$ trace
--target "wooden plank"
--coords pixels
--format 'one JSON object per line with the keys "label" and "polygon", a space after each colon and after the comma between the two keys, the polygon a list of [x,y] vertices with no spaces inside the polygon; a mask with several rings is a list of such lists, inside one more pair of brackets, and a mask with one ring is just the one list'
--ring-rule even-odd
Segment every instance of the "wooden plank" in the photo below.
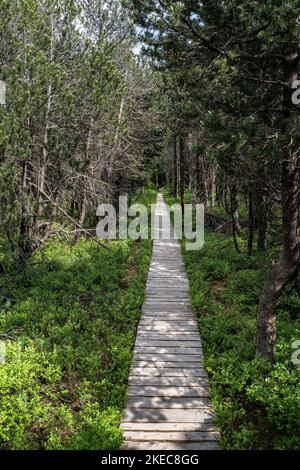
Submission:
{"label": "wooden plank", "polygon": [[[161,294],[157,295],[152,294],[147,296],[147,300],[144,304],[144,306],[155,304],[158,304],[163,306],[166,304],[171,307],[178,306],[189,306],[190,301],[184,296],[186,295],[180,296],[178,294],[176,302],[174,299],[174,294],[168,293],[170,294],[165,294],[159,293]],[[188,309],[186,309],[189,313],[190,313]]]}
{"label": "wooden plank", "polygon": [[137,386],[129,385],[127,391],[128,397],[141,397],[139,396],[148,397],[197,397],[209,397],[209,390],[208,386],[186,386],[188,387],[180,386],[167,387],[161,386],[145,386],[141,387]]}
{"label": "wooden plank", "polygon": [[142,325],[138,327],[138,332],[144,332],[146,335],[148,331],[159,332],[163,332],[168,333],[174,331],[174,329],[178,332],[186,332],[186,333],[190,332],[194,333],[198,333],[198,328],[195,326],[189,325],[183,326],[185,325],[173,325],[169,324],[165,326],[163,326],[156,324],[152,324],[154,325]]}
{"label": "wooden plank", "polygon": [[172,347],[184,348],[186,344],[188,347],[193,348],[194,346],[198,348],[198,347],[202,348],[202,344],[197,338],[196,334],[190,335],[184,335],[184,340],[179,336],[174,335],[170,335],[169,339],[165,339],[165,335],[158,335],[157,332],[150,332],[148,336],[143,333],[139,333],[136,338],[136,345],[140,346],[146,343],[150,345],[151,344],[155,346],[168,346],[168,342]]}
{"label": "wooden plank", "polygon": [[177,320],[179,319],[166,318],[162,320],[153,318],[147,318],[143,317],[140,321],[140,326],[154,325],[158,327],[163,327],[168,326],[166,327],[173,326],[171,327],[178,326],[190,326],[197,327],[197,323],[193,320],[191,319],[183,320],[185,319]]}
{"label": "wooden plank", "polygon": [[160,408],[169,409],[212,409],[212,405],[208,395],[207,397],[175,397],[177,398],[171,397],[129,397],[127,403],[127,408],[135,408],[139,409],[143,408],[150,409],[156,409]]}
{"label": "wooden plank", "polygon": [[196,344],[202,348],[202,343],[199,341],[197,341],[197,334],[187,335],[188,334],[183,335],[184,339],[179,336],[170,334],[169,339],[164,339],[167,337],[163,334],[159,335],[157,331],[155,332],[149,332],[149,336],[144,333],[138,333],[136,339],[136,343],[138,344],[145,341],[155,345],[160,343],[171,344],[175,344],[179,343],[177,347],[184,347],[185,343],[191,345]]}
{"label": "wooden plank", "polygon": [[121,428],[128,431],[132,430],[141,431],[158,431],[156,432],[175,431],[209,431],[216,432],[216,428],[213,424],[204,422],[202,423],[184,423],[162,422],[154,423],[132,422],[122,422]]}
{"label": "wooden plank", "polygon": [[175,324],[175,325],[170,324],[163,326],[156,324],[151,325],[147,324],[149,325],[142,325],[138,327],[138,333],[143,333],[144,336],[148,334],[148,332],[152,332],[154,334],[161,333],[170,334],[175,331],[180,332],[184,334],[194,334],[194,335],[199,333],[197,327],[192,325],[187,325],[187,326]]}
{"label": "wooden plank", "polygon": [[208,423],[214,423],[215,419],[214,413],[209,409],[163,409],[139,409],[129,408],[125,410],[123,422],[149,422],[153,423],[162,422],[173,422],[178,423],[182,422],[186,423],[191,422],[199,424],[203,422]]}
{"label": "wooden plank", "polygon": [[[156,312],[160,312],[158,311],[169,313],[184,313],[189,314],[189,315],[194,317],[191,313],[190,308],[188,304],[182,305],[178,305],[176,302],[172,303],[170,301],[162,302],[158,304],[158,300],[157,302],[152,302],[150,306],[150,304],[145,302],[142,307],[142,311],[146,313],[147,313],[147,310]],[[157,304],[159,305],[154,305]]]}
{"label": "wooden plank", "polygon": [[174,277],[178,279],[187,279],[186,274],[184,269],[184,265],[166,264],[159,263],[161,264],[159,265],[154,267],[150,267],[149,272],[148,270],[149,276],[150,279],[152,275],[153,276],[158,275],[163,277],[165,276],[169,278],[170,277]]}
{"label": "wooden plank", "polygon": [[154,319],[157,321],[161,321],[170,320],[174,319],[178,321],[182,321],[186,322],[190,320],[192,320],[196,325],[198,324],[196,318],[186,311],[182,311],[179,309],[171,309],[167,311],[165,310],[162,311],[161,309],[152,308],[150,309],[146,309],[146,311],[144,310],[142,315],[141,320],[146,319]]}
{"label": "wooden plank", "polygon": [[161,441],[165,442],[167,441],[184,442],[188,441],[197,442],[216,442],[218,439],[218,434],[213,432],[182,431],[171,432],[165,433],[166,432],[138,431],[125,431],[124,434],[125,439],[131,441]]}
{"label": "wooden plank", "polygon": [[180,319],[174,322],[171,321],[173,320],[166,317],[162,320],[154,318],[152,319],[141,318],[140,322],[139,327],[155,326],[158,328],[163,327],[163,328],[172,326],[176,325],[176,330],[174,331],[184,331],[184,327],[188,328],[187,329],[186,331],[190,331],[192,329],[196,331],[197,332],[199,332],[198,326],[197,322],[191,319],[190,320]]}
{"label": "wooden plank", "polygon": [[131,370],[131,377],[135,377],[137,376],[141,378],[145,376],[156,377],[207,377],[206,371],[202,368],[196,367],[198,368],[193,368],[187,369],[183,368],[165,367],[161,368],[151,367],[136,367],[134,366]]}
{"label": "wooden plank", "polygon": [[177,306],[176,304],[172,305],[168,304],[164,305],[143,305],[142,309],[143,313],[176,313],[183,314],[183,313],[191,315],[194,318],[191,314],[188,306]]}
{"label": "wooden plank", "polygon": [[166,319],[178,318],[178,321],[185,321],[193,320],[195,324],[198,324],[197,318],[191,314],[188,307],[181,308],[183,307],[175,304],[172,308],[169,303],[165,306],[161,303],[157,305],[153,304],[145,306],[142,310],[142,315],[141,320],[152,316],[159,322],[161,316],[163,321]]}
{"label": "wooden plank", "polygon": [[132,374],[128,381],[129,385],[135,385],[140,386],[138,385],[151,386],[187,386],[204,385],[208,387],[208,380],[202,376],[198,377],[189,376],[185,377],[166,377],[162,376],[158,377],[137,377]]}
{"label": "wooden plank", "polygon": [[159,290],[158,286],[156,292],[150,291],[152,292],[147,293],[147,299],[157,299],[166,297],[168,298],[170,302],[183,301],[189,302],[189,299],[187,295],[186,291],[184,291],[176,292],[176,301],[174,297],[175,295],[175,291],[169,291],[171,290],[166,291],[166,289],[164,290]]}
{"label": "wooden plank", "polygon": [[[174,299],[174,296],[176,299],[178,295],[178,300],[190,300],[189,297],[188,293],[185,288],[185,290],[176,291],[174,287],[174,289],[170,289],[169,287],[161,287],[155,286],[157,287],[150,287],[145,291],[147,295],[146,299],[150,298],[154,299],[158,299],[161,297],[166,297],[168,298],[170,302],[176,303]],[[154,291],[155,288],[155,293]]]}
{"label": "wooden plank", "polygon": [[173,321],[171,316],[170,318],[166,316],[165,318],[156,317],[153,314],[153,318],[149,317],[148,318],[143,316],[140,321],[140,325],[153,324],[154,324],[159,327],[160,326],[169,326],[171,322],[173,328],[174,324],[180,326],[193,326],[196,328],[198,328],[197,322],[191,318],[189,318],[178,320],[174,317]]}
{"label": "wooden plank", "polygon": [[151,280],[160,280],[164,281],[168,279],[170,282],[177,283],[181,283],[186,280],[186,277],[181,274],[177,274],[177,275],[170,273],[165,272],[167,273],[150,272],[148,276],[148,279]]}
{"label": "wooden plank", "polygon": [[158,321],[171,320],[183,321],[191,319],[187,314],[174,314],[168,313],[170,314],[152,313],[146,313],[148,314],[143,314],[143,318],[149,320],[154,320]]}
{"label": "wooden plank", "polygon": [[183,311],[186,313],[190,313],[189,305],[188,301],[180,301],[172,303],[169,299],[163,299],[159,298],[161,299],[151,299],[146,301],[143,306],[142,308],[143,312],[145,307],[146,311],[148,309],[164,309],[164,311],[172,313],[172,310],[174,310],[173,314],[174,313],[179,313]]}
{"label": "wooden plank", "polygon": [[145,340],[154,341],[160,341],[162,340],[166,342],[171,341],[179,341],[183,343],[187,341],[197,341],[201,342],[198,330],[194,333],[187,331],[189,332],[182,332],[172,331],[168,332],[168,335],[165,334],[158,331],[151,333],[144,334],[140,333],[137,334],[137,338],[138,337]]}
{"label": "wooden plank", "polygon": [[202,358],[203,354],[202,348],[191,348],[185,347],[181,348],[177,347],[161,347],[157,346],[151,347],[143,345],[142,346],[136,345],[137,346],[133,349],[137,353],[148,354],[154,353],[152,354],[169,354],[190,355],[199,354]]}
{"label": "wooden plank", "polygon": [[190,368],[195,368],[199,369],[200,366],[201,368],[202,361],[165,361],[161,360],[159,361],[141,360],[137,360],[134,356],[133,366],[138,365],[136,366],[141,367],[152,368],[150,367],[161,369],[166,367],[167,368],[179,368],[180,370]]}
{"label": "wooden plank", "polygon": [[170,302],[164,302],[166,303],[161,303],[158,305],[144,303],[142,307],[142,311],[146,313],[147,313],[147,310],[157,312],[162,311],[160,312],[179,313],[186,313],[192,316],[193,316],[190,311],[190,308],[188,304],[184,305],[178,305],[174,302],[172,305]]}
{"label": "wooden plank", "polygon": [[141,324],[138,328],[138,332],[143,331],[149,331],[166,332],[168,333],[173,331],[182,332],[191,332],[195,333],[195,334],[199,332],[197,325],[188,325],[168,322],[163,325],[161,323],[157,322],[153,322],[152,324]]}
{"label": "wooden plank", "polygon": [[178,338],[167,340],[157,339],[159,340],[153,340],[149,338],[141,337],[143,338],[137,337],[136,340],[136,347],[141,348],[141,347],[150,348],[170,348],[183,350],[190,349],[200,349],[202,353],[202,347],[200,341],[194,340],[188,340],[182,341]]}
{"label": "wooden plank", "polygon": [[155,361],[159,362],[163,361],[168,362],[189,362],[187,361],[199,362],[203,359],[203,355],[199,354],[195,354],[185,355],[181,353],[182,354],[168,354],[164,353],[160,354],[155,353],[151,354],[143,353],[136,353],[133,358],[137,361],[144,361],[155,362]]}
{"label": "wooden plank", "polygon": [[[157,327],[156,331],[153,331],[152,336],[160,336],[164,335],[166,342],[168,339],[166,338],[172,337],[170,336],[177,337],[187,337],[188,335],[193,336],[191,335],[196,336],[200,339],[200,335],[198,327],[198,325],[192,325],[194,326],[187,325],[188,329],[186,330],[182,328],[182,325],[177,325],[178,328],[174,329],[173,327],[172,329],[168,328],[168,334],[165,333],[165,331],[159,330]],[[146,336],[149,337],[150,333],[146,333]],[[142,329],[139,325],[138,329],[138,333],[141,328]],[[144,327],[144,328],[149,327],[149,325]],[[151,324],[150,327],[152,326]]]}
{"label": "wooden plank", "polygon": [[130,441],[126,441],[122,446],[122,450],[132,450],[139,451],[137,450],[160,451],[171,451],[175,450],[190,451],[204,451],[221,450],[216,442],[188,442],[184,443],[168,442],[162,442],[156,441],[148,442]]}
{"label": "wooden plank", "polygon": [[175,288],[171,289],[167,287],[160,287],[162,288],[156,287],[152,287],[150,288],[146,289],[145,293],[146,291],[147,298],[155,298],[166,297],[170,299],[170,300],[174,300],[174,296],[178,297],[178,299],[189,299],[188,293],[186,289],[177,291]]}
{"label": "wooden plank", "polygon": [[177,286],[170,282],[171,283],[164,283],[160,282],[154,283],[155,282],[147,284],[145,291],[148,294],[155,295],[159,292],[163,294],[165,294],[164,293],[177,295],[179,292],[179,294],[188,296],[189,294],[189,288],[188,284],[184,284],[182,283],[181,282],[179,286]]}
{"label": "wooden plank", "polygon": [[[166,287],[175,288],[176,284],[175,285],[172,279],[164,278],[163,280],[162,278],[158,276],[157,279],[151,279],[148,276],[147,287],[153,286],[151,287]],[[189,284],[187,279],[182,279],[178,285],[181,287],[185,287],[185,288],[189,287]]]}
{"label": "wooden plank", "polygon": [[122,446],[122,450],[145,450],[152,451],[181,450],[185,451],[192,450],[198,450],[196,451],[205,450],[219,450],[219,445],[215,442],[197,442],[193,443],[193,442],[184,443],[151,441],[150,442],[126,441]]}
{"label": "wooden plank", "polygon": [[137,338],[136,343],[137,346],[150,347],[167,347],[188,348],[196,348],[196,349],[200,348],[199,344],[199,340],[193,340],[195,341],[189,340],[184,341],[178,340],[154,340],[150,339],[142,338],[141,339]]}

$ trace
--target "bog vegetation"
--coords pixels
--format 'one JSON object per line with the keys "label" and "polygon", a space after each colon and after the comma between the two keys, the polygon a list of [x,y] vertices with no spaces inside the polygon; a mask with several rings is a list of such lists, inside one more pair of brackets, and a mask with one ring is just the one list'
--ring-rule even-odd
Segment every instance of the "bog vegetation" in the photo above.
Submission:
{"label": "bog vegetation", "polygon": [[155,201],[156,188],[164,185],[166,201],[205,203],[207,232],[203,251],[183,253],[191,284],[191,303],[198,316],[212,388],[212,395],[225,449],[300,449],[300,394],[298,365],[292,362],[292,343],[300,339],[299,126],[299,108],[292,98],[299,75],[299,1],[240,1],[80,0],[1,0],[0,29],[1,64],[0,145],[0,449],[98,449],[119,448],[122,438],[119,428],[136,329],[151,252],[151,241],[102,241],[95,238],[96,210],[99,203],[115,203],[121,194],[149,205]]}

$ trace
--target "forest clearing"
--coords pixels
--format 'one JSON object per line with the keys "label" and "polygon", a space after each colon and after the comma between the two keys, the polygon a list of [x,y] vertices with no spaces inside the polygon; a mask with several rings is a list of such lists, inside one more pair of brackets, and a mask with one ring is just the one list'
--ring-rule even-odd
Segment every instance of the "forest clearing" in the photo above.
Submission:
{"label": "forest clearing", "polygon": [[1,0],[0,33],[1,58],[0,79],[0,453],[18,450],[118,451],[125,456],[128,450],[156,451],[247,450],[300,450],[300,190],[299,169],[300,139],[299,88],[300,40],[299,1],[267,1],[71,0]]}

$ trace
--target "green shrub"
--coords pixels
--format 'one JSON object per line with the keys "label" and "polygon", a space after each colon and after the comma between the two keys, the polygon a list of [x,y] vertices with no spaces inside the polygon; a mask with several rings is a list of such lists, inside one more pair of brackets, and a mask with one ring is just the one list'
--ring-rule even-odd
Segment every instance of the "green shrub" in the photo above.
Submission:
{"label": "green shrub", "polygon": [[226,279],[229,274],[230,274],[231,268],[231,267],[227,260],[223,260],[211,259],[204,257],[201,262],[201,269],[205,273],[205,277],[206,279],[214,281]]}
{"label": "green shrub", "polygon": [[[24,272],[19,274],[11,285],[2,289],[1,293],[6,300],[1,303],[0,334],[4,334],[7,352],[5,363],[0,364],[0,449],[114,449],[119,447],[122,439],[119,424],[126,397],[126,388],[131,361],[136,329],[140,315],[151,252],[151,240],[134,243],[126,240],[110,242],[107,249],[101,248],[92,241],[81,239],[72,247],[62,241],[54,240],[44,247],[43,253],[38,252]],[[143,203],[154,203],[155,191],[143,194]]]}
{"label": "green shrub", "polygon": [[255,306],[258,302],[259,296],[262,290],[264,279],[264,274],[261,270],[257,270],[244,269],[235,272],[229,276],[226,289],[222,295],[222,299],[226,302],[232,304],[244,304],[245,307],[249,307],[251,310],[251,306]]}

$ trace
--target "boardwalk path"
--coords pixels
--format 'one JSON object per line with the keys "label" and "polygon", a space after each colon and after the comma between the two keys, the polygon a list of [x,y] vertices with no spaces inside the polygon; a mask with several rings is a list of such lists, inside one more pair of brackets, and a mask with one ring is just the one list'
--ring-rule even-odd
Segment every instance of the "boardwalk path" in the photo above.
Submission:
{"label": "boardwalk path", "polygon": [[[174,239],[168,240],[155,240],[146,289],[146,300],[143,306],[143,314],[139,324],[128,388],[128,400],[122,422],[122,427],[125,441],[122,449],[168,450],[177,449],[185,450],[192,449],[198,450],[217,449],[219,436],[213,425],[214,416],[209,395],[208,378],[203,366],[203,353],[197,323],[189,307],[188,281],[184,266],[178,241]],[[164,221],[169,224],[169,212],[160,193],[157,199],[156,212]]]}

